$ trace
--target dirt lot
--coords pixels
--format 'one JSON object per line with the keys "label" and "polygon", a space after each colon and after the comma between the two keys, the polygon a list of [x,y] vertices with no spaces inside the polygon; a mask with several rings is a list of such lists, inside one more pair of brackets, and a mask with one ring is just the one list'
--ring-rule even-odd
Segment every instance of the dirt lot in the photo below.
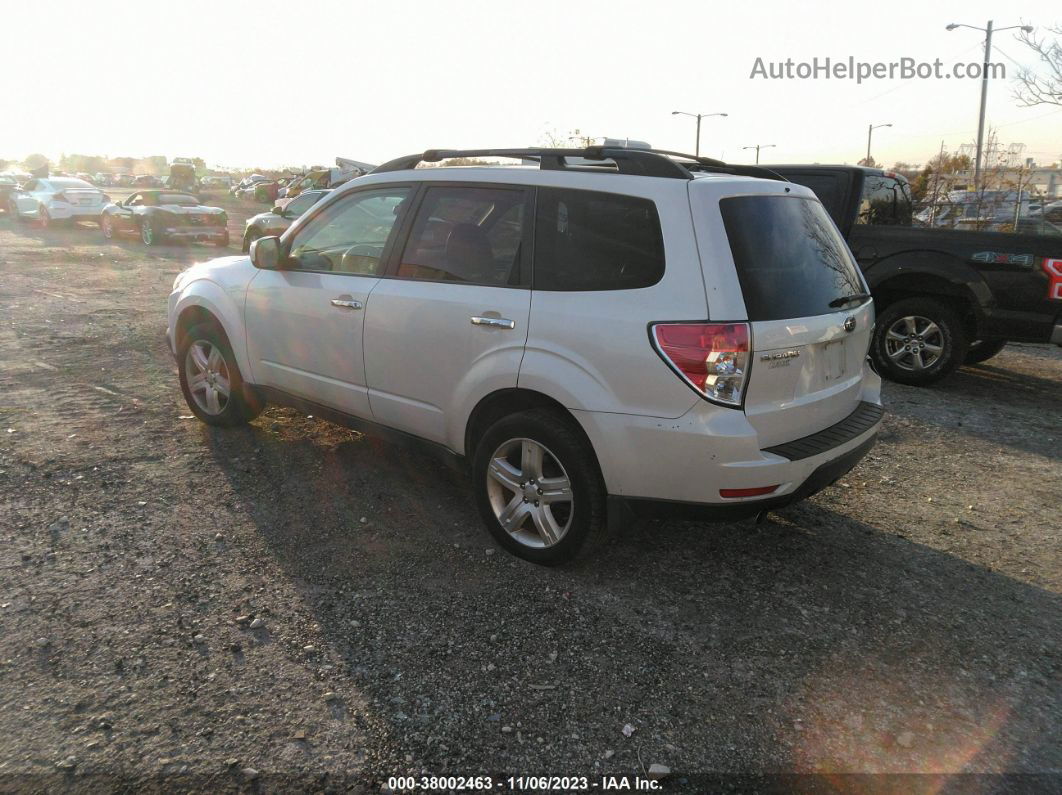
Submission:
{"label": "dirt lot", "polygon": [[[165,299],[177,271],[218,251],[204,246],[146,249],[137,241],[108,243],[91,227],[41,230],[0,218],[0,788],[91,787],[124,779],[149,788],[379,790],[394,774],[637,774],[656,762],[670,767],[673,789],[706,789],[706,774],[790,772],[1041,772],[1062,770],[1060,559],[1062,356],[1057,348],[1018,345],[930,391],[887,385],[888,418],[878,447],[843,483],[758,525],[645,524],[622,532],[599,557],[573,569],[543,570],[496,551],[476,517],[463,475],[424,450],[376,441],[289,410],[270,409],[247,429],[217,432],[189,418],[163,336]],[[230,206],[234,254],[246,214]]]}

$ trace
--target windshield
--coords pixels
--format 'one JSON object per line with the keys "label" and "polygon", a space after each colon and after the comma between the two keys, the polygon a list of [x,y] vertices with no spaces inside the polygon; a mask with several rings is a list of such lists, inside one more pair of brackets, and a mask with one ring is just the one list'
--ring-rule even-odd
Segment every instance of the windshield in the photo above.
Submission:
{"label": "windshield", "polygon": [[846,244],[820,202],[814,199],[778,195],[733,197],[720,200],[720,207],[750,321],[762,321],[814,316],[837,311],[837,300],[863,293],[865,289],[856,265]]}

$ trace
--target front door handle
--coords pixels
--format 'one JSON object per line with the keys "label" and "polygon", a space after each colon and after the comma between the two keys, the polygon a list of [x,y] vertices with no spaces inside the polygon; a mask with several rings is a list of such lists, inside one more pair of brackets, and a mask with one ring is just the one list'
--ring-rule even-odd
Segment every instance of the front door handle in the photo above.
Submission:
{"label": "front door handle", "polygon": [[469,319],[473,325],[490,327],[495,328],[501,328],[511,330],[515,328],[515,322],[511,319],[479,316],[473,316]]}
{"label": "front door handle", "polygon": [[358,310],[363,308],[362,302],[356,300],[338,299],[332,299],[330,303],[334,306],[347,309]]}

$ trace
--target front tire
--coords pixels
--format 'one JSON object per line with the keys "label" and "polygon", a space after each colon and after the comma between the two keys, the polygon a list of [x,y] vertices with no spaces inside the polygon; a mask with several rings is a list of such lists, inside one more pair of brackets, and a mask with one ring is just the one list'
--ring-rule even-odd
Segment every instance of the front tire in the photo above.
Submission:
{"label": "front tire", "polygon": [[230,345],[223,331],[215,323],[203,323],[190,328],[182,337],[177,357],[181,390],[190,409],[204,423],[216,426],[229,427],[247,423],[259,415],[265,406],[243,381]]}
{"label": "front tire", "polygon": [[976,340],[971,343],[964,359],[964,363],[969,365],[983,362],[988,360],[999,354],[1007,344],[1008,340]]}
{"label": "front tire", "polygon": [[966,331],[959,315],[949,304],[933,298],[911,297],[889,304],[877,318],[871,352],[879,373],[893,381],[915,386],[927,386],[945,377],[963,363],[969,344]]}
{"label": "front tire", "polygon": [[510,415],[499,420],[484,433],[475,447],[472,470],[477,506],[488,529],[500,545],[516,556],[541,565],[555,565],[571,560],[591,540],[599,540],[605,532],[605,489],[596,458],[590,445],[570,420],[553,411],[536,409]]}
{"label": "front tire", "polygon": [[155,228],[150,219],[144,219],[141,223],[140,229],[142,242],[147,246],[151,247],[158,245],[161,241],[161,234]]}

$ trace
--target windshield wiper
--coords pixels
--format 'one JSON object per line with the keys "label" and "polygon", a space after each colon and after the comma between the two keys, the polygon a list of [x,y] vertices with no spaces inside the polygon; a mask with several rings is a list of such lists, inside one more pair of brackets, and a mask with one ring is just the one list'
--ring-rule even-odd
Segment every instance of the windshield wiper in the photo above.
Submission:
{"label": "windshield wiper", "polygon": [[841,297],[830,301],[828,305],[831,308],[838,308],[843,306],[852,302],[862,302],[872,297],[867,293],[858,293],[852,295]]}

